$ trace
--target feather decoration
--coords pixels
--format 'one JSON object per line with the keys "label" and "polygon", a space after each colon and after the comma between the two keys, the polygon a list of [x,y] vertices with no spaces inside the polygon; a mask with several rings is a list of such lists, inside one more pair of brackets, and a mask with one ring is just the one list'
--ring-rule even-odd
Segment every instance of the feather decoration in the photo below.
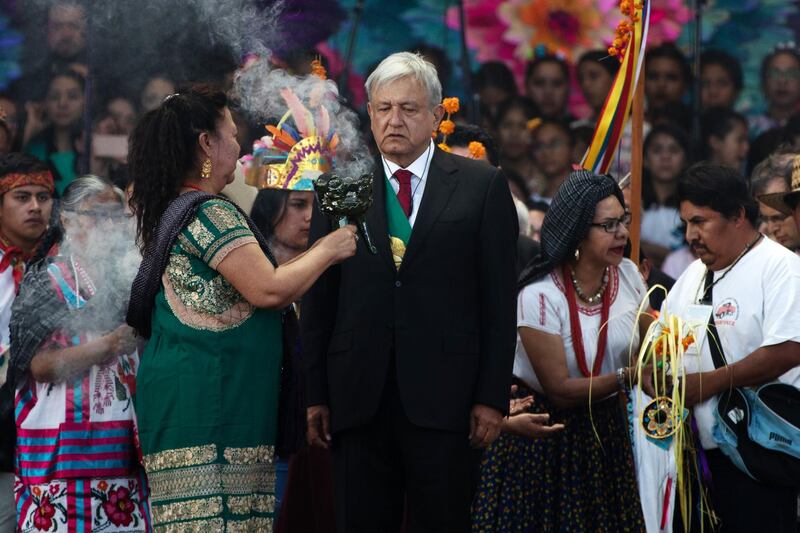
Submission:
{"label": "feather decoration", "polygon": [[308,122],[308,111],[296,94],[290,88],[281,88],[280,93],[292,114],[297,129],[303,138],[308,136],[309,130],[311,125]]}
{"label": "feather decoration", "polygon": [[287,110],[281,118],[276,127],[280,129],[283,125],[291,116],[291,110]]}
{"label": "feather decoration", "polygon": [[307,109],[306,112],[306,121],[308,125],[308,130],[307,135],[310,137],[317,135],[317,130],[314,118],[312,111]]}
{"label": "feather decoration", "polygon": [[296,142],[300,142],[304,137],[296,130],[292,126],[286,123],[282,127],[283,131],[292,137]]}
{"label": "feather decoration", "polygon": [[267,125],[266,128],[269,133],[272,134],[275,145],[281,149],[290,150],[293,145],[296,144],[296,140],[283,130],[271,125]]}
{"label": "feather decoration", "polygon": [[330,128],[330,117],[327,109],[324,105],[320,105],[317,110],[317,125],[318,135],[324,138],[327,138]]}

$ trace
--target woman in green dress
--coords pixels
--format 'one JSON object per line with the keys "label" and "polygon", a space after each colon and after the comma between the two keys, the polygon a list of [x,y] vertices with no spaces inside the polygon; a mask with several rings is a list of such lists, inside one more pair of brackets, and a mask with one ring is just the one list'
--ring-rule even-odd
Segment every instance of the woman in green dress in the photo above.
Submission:
{"label": "woman in green dress", "polygon": [[273,519],[275,474],[273,462],[282,343],[281,339],[282,309],[298,299],[326,268],[354,255],[357,239],[354,226],[338,229],[296,259],[278,267],[254,223],[233,204],[217,195],[232,179],[240,148],[225,94],[209,87],[200,86],[171,96],[141,119],[132,136],[129,159],[133,188],[131,200],[144,259],[132,289],[128,321],[147,341],[137,379],[136,407],[140,443],[151,489],[152,516],[156,531],[271,531]]}

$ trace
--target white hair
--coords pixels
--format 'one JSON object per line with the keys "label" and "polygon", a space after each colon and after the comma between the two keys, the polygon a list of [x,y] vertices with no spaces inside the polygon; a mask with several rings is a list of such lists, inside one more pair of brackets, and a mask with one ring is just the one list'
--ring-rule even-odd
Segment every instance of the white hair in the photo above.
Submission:
{"label": "white hair", "polygon": [[438,105],[442,102],[442,88],[435,67],[420,54],[408,52],[400,52],[391,55],[384,59],[366,80],[365,87],[369,98],[371,99],[374,91],[388,83],[407,77],[412,77],[422,83],[426,90],[431,107]]}
{"label": "white hair", "polygon": [[125,199],[125,193],[108,180],[98,176],[89,174],[80,177],[72,181],[65,190],[61,199],[60,204],[62,211],[69,212],[73,212],[79,210],[81,205],[90,198],[111,191],[119,198],[120,203],[124,205]]}
{"label": "white hair", "polygon": [[515,206],[518,219],[519,229],[519,233],[526,236],[530,237],[530,230],[529,211],[525,203],[517,198],[513,198]]}

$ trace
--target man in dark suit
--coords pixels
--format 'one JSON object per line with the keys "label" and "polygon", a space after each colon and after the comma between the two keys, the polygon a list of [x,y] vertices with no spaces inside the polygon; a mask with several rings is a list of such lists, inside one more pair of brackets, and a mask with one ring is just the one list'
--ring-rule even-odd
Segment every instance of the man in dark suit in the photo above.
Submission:
{"label": "man in dark suit", "polygon": [[[481,448],[489,445],[499,434],[502,418],[507,409],[516,335],[516,292],[515,259],[517,218],[507,183],[500,171],[484,163],[449,154],[434,147],[430,137],[442,118],[441,89],[434,67],[416,54],[396,53],[383,61],[367,81],[371,127],[380,153],[374,180],[374,201],[366,220],[379,252],[373,256],[362,244],[353,258],[322,275],[303,300],[302,341],[307,362],[309,442],[332,448],[337,521],[339,532],[398,531],[406,502],[410,531],[467,531]],[[317,209],[312,219],[310,242],[330,232],[330,223]]]}

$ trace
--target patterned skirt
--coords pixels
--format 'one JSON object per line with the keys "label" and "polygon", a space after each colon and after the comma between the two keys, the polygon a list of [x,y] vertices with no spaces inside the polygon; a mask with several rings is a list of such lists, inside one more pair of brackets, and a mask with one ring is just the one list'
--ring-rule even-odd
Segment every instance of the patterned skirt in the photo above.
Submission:
{"label": "patterned skirt", "polygon": [[[623,409],[617,396],[593,404],[590,412],[588,406],[570,409],[556,409],[543,396],[537,395],[529,412],[540,413],[549,412],[552,423],[564,423],[566,427],[561,433],[549,438],[531,439],[503,433],[487,451],[483,459],[479,484],[473,505],[473,532],[644,532],[644,526],[634,469],[630,439]],[[531,393],[520,388],[520,393],[524,395]]]}

